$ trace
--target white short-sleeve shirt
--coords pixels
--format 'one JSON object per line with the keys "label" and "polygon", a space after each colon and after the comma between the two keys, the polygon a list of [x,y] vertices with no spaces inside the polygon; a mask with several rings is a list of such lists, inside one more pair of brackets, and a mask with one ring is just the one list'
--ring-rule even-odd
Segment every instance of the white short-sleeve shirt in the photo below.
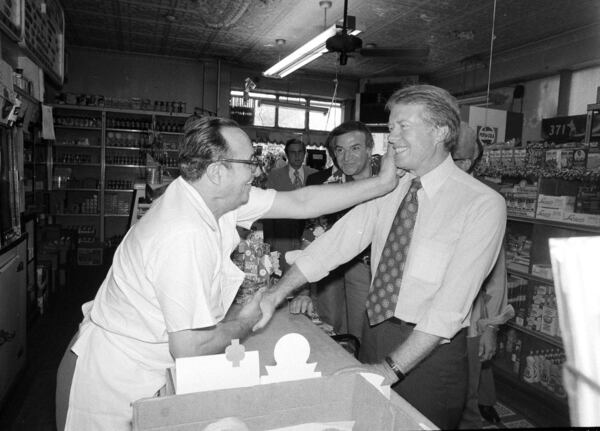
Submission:
{"label": "white short-sleeve shirt", "polygon": [[140,221],[130,229],[115,254],[112,265],[94,300],[83,305],[84,319],[79,329],[79,336],[72,349],[78,356],[71,389],[65,430],[130,430],[131,403],[139,398],[152,396],[165,382],[165,370],[173,365],[174,361],[169,351],[168,332],[213,326],[223,319],[235,296],[244,276],[229,258],[239,241],[236,224],[247,228],[271,208],[276,194],[274,190],[251,189],[249,203],[216,219],[197,192],[183,178],[177,178]]}
{"label": "white short-sleeve shirt", "polygon": [[96,297],[91,313],[92,320],[98,325],[109,331],[150,343],[168,343],[168,332],[214,326],[222,319],[230,306],[244,277],[243,272],[233,264],[229,256],[239,242],[236,224],[247,228],[271,208],[276,193],[272,190],[251,189],[249,202],[236,210],[226,213],[217,221],[200,196],[186,181],[179,177],[168,188],[147,213],[128,233],[115,253],[113,264]]}

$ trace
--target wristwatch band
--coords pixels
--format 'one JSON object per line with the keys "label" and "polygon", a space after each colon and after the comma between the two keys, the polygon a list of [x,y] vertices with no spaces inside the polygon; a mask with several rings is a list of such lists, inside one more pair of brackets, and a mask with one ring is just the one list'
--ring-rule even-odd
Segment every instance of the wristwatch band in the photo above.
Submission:
{"label": "wristwatch band", "polygon": [[405,375],[400,369],[396,363],[391,357],[387,356],[384,358],[386,362],[394,372],[395,373],[397,377],[399,382],[405,379]]}

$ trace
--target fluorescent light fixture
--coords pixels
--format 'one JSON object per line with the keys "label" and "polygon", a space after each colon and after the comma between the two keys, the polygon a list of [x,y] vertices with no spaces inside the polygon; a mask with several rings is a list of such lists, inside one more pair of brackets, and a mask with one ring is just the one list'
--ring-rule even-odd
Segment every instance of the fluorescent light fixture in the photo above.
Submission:
{"label": "fluorescent light fixture", "polygon": [[[313,61],[328,51],[325,46],[327,39],[337,34],[338,29],[338,25],[333,25],[287,56],[263,73],[263,77],[282,78],[290,74],[294,71]],[[356,29],[349,31],[349,34],[356,35],[362,31]]]}
{"label": "fluorescent light fixture", "polygon": [[492,104],[493,104],[491,100],[489,100],[487,96],[484,94],[482,95],[459,98],[457,98],[459,105],[478,106],[488,106]]}

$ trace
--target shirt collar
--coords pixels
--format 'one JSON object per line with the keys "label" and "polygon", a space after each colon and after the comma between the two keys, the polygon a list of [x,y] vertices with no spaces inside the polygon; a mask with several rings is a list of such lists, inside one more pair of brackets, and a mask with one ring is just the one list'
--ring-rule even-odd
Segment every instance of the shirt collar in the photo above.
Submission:
{"label": "shirt collar", "polygon": [[212,212],[208,207],[199,192],[190,184],[180,176],[175,181],[177,186],[181,188],[183,192],[190,200],[191,205],[196,211],[201,219],[214,231],[218,230],[218,224]]}
{"label": "shirt collar", "polygon": [[432,198],[438,191],[455,169],[458,169],[454,163],[451,156],[449,154],[444,161],[432,170],[427,173],[420,178],[423,190],[429,198]]}

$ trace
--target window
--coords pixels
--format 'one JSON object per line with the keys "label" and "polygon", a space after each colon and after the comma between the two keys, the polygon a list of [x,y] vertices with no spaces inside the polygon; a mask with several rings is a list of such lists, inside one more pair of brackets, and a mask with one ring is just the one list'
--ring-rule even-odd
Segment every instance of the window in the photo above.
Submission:
{"label": "window", "polygon": [[250,125],[266,127],[273,127],[327,131],[331,130],[342,122],[342,104],[338,102],[332,103],[324,99],[314,99],[306,97],[293,97],[263,93],[250,92],[245,101],[243,91],[232,90],[230,104],[230,116],[241,125]]}
{"label": "window", "polygon": [[332,104],[328,102],[315,100],[310,100],[309,121],[309,127],[311,130],[330,131],[334,129],[338,125],[342,123],[342,111],[341,104],[337,103]]}

